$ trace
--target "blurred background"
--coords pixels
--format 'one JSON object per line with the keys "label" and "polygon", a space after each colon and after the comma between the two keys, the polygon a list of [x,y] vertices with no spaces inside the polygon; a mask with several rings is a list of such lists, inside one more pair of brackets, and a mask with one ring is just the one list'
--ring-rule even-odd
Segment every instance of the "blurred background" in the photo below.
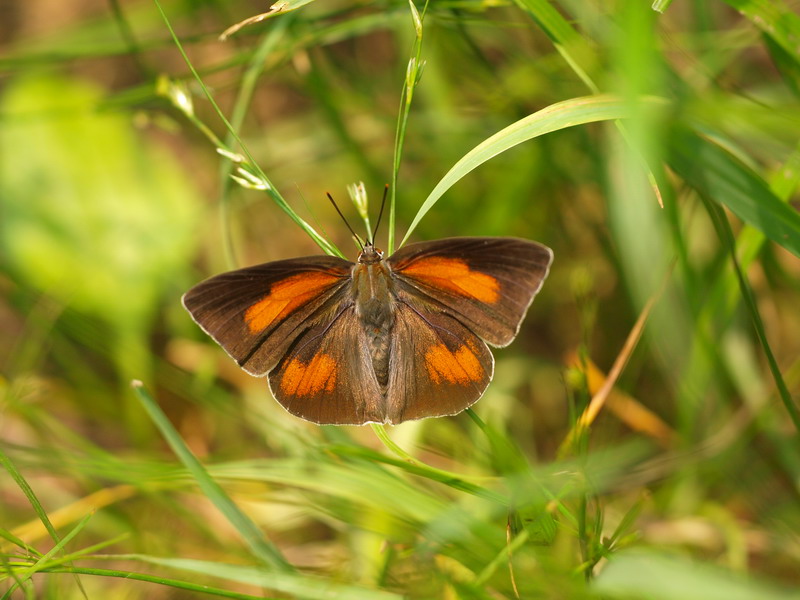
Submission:
{"label": "blurred background", "polygon": [[[289,0],[286,11],[219,40],[220,32],[270,7],[253,1],[0,0],[0,476],[1,588],[22,597],[190,598],[204,592],[224,597],[461,598],[789,598],[800,581],[800,449],[796,403],[800,391],[800,101],[800,2],[771,0],[663,2],[498,0],[436,1],[427,6],[421,30],[422,76],[412,95],[396,189],[399,240],[434,186],[464,154],[501,129],[553,104],[603,92],[630,101],[629,119],[569,127],[515,146],[463,177],[419,222],[414,241],[461,235],[518,236],[553,247],[555,265],[512,346],[497,351],[495,379],[473,413],[386,428],[318,427],[290,416],[270,396],[265,382],[247,375],[188,318],[179,297],[198,281],[230,268],[322,252],[266,193],[237,186],[214,140],[240,151],[175,44],[169,22],[198,75],[270,181],[295,211],[353,259],[358,250],[324,195],[330,191],[353,224],[359,224],[345,187],[363,180],[375,221],[384,184],[392,181],[394,144],[409,60],[419,42],[408,1]],[[281,560],[272,565],[168,445],[129,383],[140,379],[180,436]],[[660,97],[663,111],[644,110],[642,97]],[[616,362],[615,384],[597,395]],[[386,219],[376,241],[386,246]]]}

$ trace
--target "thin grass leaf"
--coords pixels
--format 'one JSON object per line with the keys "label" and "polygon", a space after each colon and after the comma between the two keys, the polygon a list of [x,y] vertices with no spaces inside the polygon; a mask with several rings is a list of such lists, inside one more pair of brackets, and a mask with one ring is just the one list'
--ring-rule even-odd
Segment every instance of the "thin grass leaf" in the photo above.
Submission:
{"label": "thin grass leaf", "polygon": [[709,565],[648,550],[631,550],[617,553],[596,579],[591,588],[605,597],[622,598],[647,598],[651,600],[763,600],[798,600],[800,593],[763,582],[754,577],[748,577]]}
{"label": "thin grass leaf", "polygon": [[800,61],[797,60],[771,37],[765,34],[763,36],[765,46],[769,53],[772,60],[787,86],[796,96],[800,96]]}
{"label": "thin grass leaf", "polygon": [[269,7],[271,9],[267,12],[252,16],[227,28],[219,37],[219,41],[225,41],[227,38],[246,26],[259,23],[276,16],[284,14],[298,9],[314,1],[315,0],[280,0]]}
{"label": "thin grass leaf", "polygon": [[51,522],[45,510],[42,506],[33,490],[6,454],[0,449],[0,465],[6,469],[23,492],[32,507],[49,534],[57,545],[60,541],[60,537]]}
{"label": "thin grass leaf", "polygon": [[424,486],[416,486],[379,465],[356,461],[324,460],[317,456],[304,460],[269,460],[240,462],[215,466],[212,471],[216,478],[228,478],[247,481],[262,481],[286,488],[295,488],[319,494],[327,498],[329,502],[339,499],[370,510],[389,513],[399,520],[414,523],[427,523],[441,515],[447,506],[446,499]]}
{"label": "thin grass leaf", "polygon": [[417,10],[413,0],[408,0],[415,32],[415,41],[407,67],[406,76],[402,90],[394,142],[392,179],[390,187],[388,226],[387,255],[391,255],[394,251],[396,230],[396,195],[403,148],[408,121],[415,90],[421,77],[424,64],[421,58],[423,35],[423,23],[428,5],[428,0],[426,0],[421,15]]}
{"label": "thin grass leaf", "polygon": [[[42,571],[52,563],[59,564],[69,563],[73,560],[71,556],[63,556],[55,560],[53,558],[62,552],[67,543],[70,541],[86,526],[94,513],[87,515],[66,535],[49,551],[45,554],[40,556],[36,562],[21,571],[16,572],[14,576],[15,584],[10,587],[6,595],[13,593],[18,586],[21,587],[35,574]],[[80,579],[75,575],[77,585],[84,597],[87,597]]]}
{"label": "thin grass leaf", "polygon": [[[18,547],[33,556],[41,556],[40,552],[15,535],[11,532],[0,527],[0,536],[11,544]],[[0,546],[0,552],[9,552],[9,546]]]}
{"label": "thin grass leaf", "polygon": [[149,75],[153,74],[141,57],[143,53],[132,26],[125,14],[119,0],[109,0],[109,4],[115,22],[118,28],[122,40],[128,48],[128,52],[130,56],[135,62],[139,70],[143,73]]}
{"label": "thin grass leaf", "polygon": [[4,553],[0,553],[0,565],[2,568],[0,574],[6,575],[11,578],[14,582],[2,597],[4,599],[10,596],[12,589],[23,587],[24,584],[17,574],[15,565],[12,566],[8,557]]}
{"label": "thin grass leaf", "polygon": [[593,94],[599,94],[600,90],[589,75],[589,64],[596,61],[596,56],[586,41],[548,0],[516,0],[516,4],[531,16],[553,43],[555,47],[575,73]]}
{"label": "thin grass leaf", "polygon": [[493,427],[486,424],[471,407],[466,410],[468,415],[486,437],[490,444],[492,451],[492,463],[499,472],[508,475],[520,475],[527,476],[531,471],[530,464],[518,445]]}
{"label": "thin grass leaf", "polygon": [[654,0],[651,6],[653,10],[660,13],[664,13],[665,11],[672,2],[672,0]]}
{"label": "thin grass leaf", "polygon": [[415,475],[444,484],[460,491],[472,494],[502,505],[508,505],[508,500],[504,496],[486,488],[467,481],[457,474],[432,467],[412,458],[412,460],[401,460],[386,456],[371,449],[355,446],[328,447],[329,451],[337,455],[344,456],[356,457],[397,467]]}
{"label": "thin grass leaf", "polygon": [[[96,511],[134,496],[142,490],[134,485],[122,484],[115,486],[100,489],[50,512],[48,516],[54,527],[63,528],[80,519],[89,512]],[[39,540],[46,535],[46,531],[41,522],[36,519],[15,527],[13,533],[31,541]]]}
{"label": "thin grass leaf", "polygon": [[643,509],[645,504],[650,498],[650,494],[646,492],[642,492],[639,497],[630,508],[623,516],[614,530],[607,540],[607,545],[610,551],[617,543],[629,530],[634,528],[637,520]]}
{"label": "thin grass leaf", "polygon": [[[599,95],[602,91],[590,75],[590,67],[598,62],[597,53],[585,38],[553,6],[549,0],[516,0],[517,4],[533,18],[551,40],[559,53],[592,94]],[[663,208],[663,202],[661,188],[664,184],[663,178],[659,177],[660,169],[653,169],[648,163],[648,159],[634,142],[622,123],[616,122],[616,126],[625,141],[634,151],[643,169],[647,174],[648,180],[659,203]]]}
{"label": "thin grass leaf", "polygon": [[270,572],[258,567],[251,566],[227,564],[201,560],[164,558],[137,554],[130,554],[118,558],[141,561],[152,564],[220,578],[235,582],[258,586],[295,597],[315,600],[322,598],[333,600],[401,600],[401,596],[394,593],[345,584],[312,576]]}
{"label": "thin grass leaf", "polygon": [[115,537],[84,548],[71,552],[63,557],[63,559],[54,560],[48,563],[47,568],[51,568],[56,565],[64,564],[69,561],[73,561],[89,557],[89,555],[96,554],[98,551],[111,546],[132,537],[128,533],[124,533]]}
{"label": "thin grass leaf", "polygon": [[673,169],[702,196],[728,208],[742,220],[761,231],[770,239],[800,258],[800,213],[776,197],[767,184],[759,175],[721,147],[710,140],[685,129],[679,129],[671,137],[671,154],[669,162]]}
{"label": "thin grass leaf", "polygon": [[[400,245],[405,243],[421,220],[448,189],[470,172],[495,156],[519,144],[542,135],[570,127],[595,122],[622,119],[630,113],[630,103],[618,97],[609,95],[599,95],[571,99],[551,105],[516,122],[495,134],[465,154],[445,175],[437,184],[420,207]],[[648,98],[641,101],[651,106],[659,106],[663,104],[662,99]]]}
{"label": "thin grass leaf", "polygon": [[[266,66],[268,57],[274,52],[278,44],[282,39],[287,28],[292,22],[291,18],[281,20],[264,35],[262,40],[253,53],[242,77],[241,85],[233,106],[231,114],[231,127],[236,133],[240,131],[255,91],[256,85]],[[222,244],[228,268],[235,268],[239,265],[235,258],[232,240],[230,220],[230,194],[232,187],[232,177],[235,164],[232,160],[224,160],[220,162],[219,173],[219,178],[221,186],[218,202],[220,214],[222,238]],[[225,140],[226,148],[234,145],[236,139],[233,133],[229,132]]]}
{"label": "thin grass leaf", "polygon": [[557,454],[563,456],[574,449],[575,444],[589,429],[606,403],[615,385],[630,359],[640,340],[651,312],[654,306],[662,296],[668,284],[672,274],[672,267],[665,274],[661,286],[647,301],[618,354],[607,377],[598,391],[594,393],[589,404],[580,416],[562,443]]}
{"label": "thin grass leaf", "polygon": [[187,446],[141,382],[135,381],[132,385],[137,397],[174,452],[194,478],[203,492],[239,533],[259,560],[277,570],[286,572],[294,570],[280,552],[264,535],[258,526],[243,512],[239,508],[209,474]]}
{"label": "thin grass leaf", "polygon": [[794,402],[782,375],[781,371],[767,338],[766,331],[753,293],[742,270],[735,253],[735,239],[729,222],[721,207],[707,198],[702,198],[711,216],[722,242],[728,249],[739,282],[741,293],[755,329],[757,337],[761,345],[780,396],[796,430],[800,433],[800,411]]}
{"label": "thin grass leaf", "polygon": [[[306,232],[309,236],[326,254],[341,256],[333,246],[326,240],[308,223],[299,216],[288,204],[256,162],[254,158],[233,127],[215,101],[193,64],[189,59],[167,16],[158,0],[153,0],[178,50],[210,103],[232,137],[237,143],[249,161],[248,165],[260,179],[266,183],[265,191],[280,208],[302,229]],[[219,146],[228,153],[232,151],[219,142]]]}
{"label": "thin grass leaf", "polygon": [[787,55],[800,63],[800,47],[798,43],[800,39],[800,16],[786,7],[781,2],[766,0],[724,0],[725,3],[737,10],[785,50]]}
{"label": "thin grass leaf", "polygon": [[[62,550],[68,542],[72,540],[87,525],[93,514],[88,514],[49,551],[43,555],[33,564],[20,573],[20,580],[24,582],[37,572]],[[72,559],[66,557],[61,560],[67,562]]]}
{"label": "thin grass leaf", "polygon": [[473,583],[477,586],[482,586],[486,584],[498,569],[504,564],[511,566],[511,560],[514,552],[522,547],[528,541],[529,536],[527,531],[523,531],[518,535],[514,537],[509,542],[503,549],[481,572],[477,574]]}
{"label": "thin grass leaf", "polygon": [[238,600],[279,600],[275,597],[271,598],[262,594],[254,595],[231,591],[206,585],[135,572],[95,568],[77,567],[68,568],[64,567],[59,567],[52,569],[47,569],[42,572],[54,574],[60,573],[90,575],[100,577],[112,577],[130,580],[141,581],[193,592],[200,594],[208,594]]}
{"label": "thin grass leaf", "polygon": [[[698,322],[703,330],[711,331],[711,325],[714,320],[728,321],[732,316],[741,298],[738,278],[731,264],[731,269],[722,270],[716,280],[698,318]],[[798,145],[783,165],[775,173],[770,182],[770,189],[781,202],[787,203],[800,185],[800,145]],[[767,238],[761,230],[746,224],[737,235],[735,254],[742,269],[746,271],[758,256]]]}

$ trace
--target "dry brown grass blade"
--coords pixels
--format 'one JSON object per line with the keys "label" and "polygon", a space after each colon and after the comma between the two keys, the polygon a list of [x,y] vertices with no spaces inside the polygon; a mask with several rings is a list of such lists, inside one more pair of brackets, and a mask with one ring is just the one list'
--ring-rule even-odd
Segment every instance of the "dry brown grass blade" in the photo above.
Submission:
{"label": "dry brown grass blade", "polygon": [[[587,364],[575,355],[567,360],[574,366],[585,369],[592,398],[589,404],[580,416],[559,449],[559,455],[565,454],[584,431],[590,427],[611,396],[614,386],[638,343],[644,330],[648,318],[657,300],[661,297],[672,272],[672,266],[667,271],[661,286],[655,294],[647,302],[630,332],[607,377],[602,378],[602,372],[587,360]],[[623,405],[626,407],[625,411],[630,419],[631,407],[635,404],[640,410],[634,412],[639,420],[647,413],[645,420],[652,425],[658,417],[630,397]],[[591,386],[593,382],[598,385],[596,389]],[[664,427],[667,425],[661,422]]]}
{"label": "dry brown grass blade", "polygon": [[[139,492],[137,487],[127,484],[122,484],[108,488],[104,488],[96,491],[48,514],[48,517],[55,528],[59,529],[77,522],[89,513],[96,511],[110,505],[135,496]],[[37,518],[13,529],[11,533],[27,543],[32,544],[48,536],[48,533],[43,523]]]}
{"label": "dry brown grass blade", "polygon": [[249,25],[258,23],[272,17],[281,12],[287,7],[287,2],[277,2],[271,6],[269,11],[245,19],[229,27],[218,36],[219,41],[226,41],[228,37],[239,31],[241,29]]}
{"label": "dry brown grass blade", "polygon": [[[671,447],[675,436],[674,430],[656,414],[629,395],[616,389],[611,389],[606,398],[606,408],[622,422],[632,429],[640,432],[652,438],[665,448]],[[594,395],[600,391],[609,379],[591,360],[581,361],[576,353],[567,360],[570,367],[577,368],[584,368],[590,392]]]}

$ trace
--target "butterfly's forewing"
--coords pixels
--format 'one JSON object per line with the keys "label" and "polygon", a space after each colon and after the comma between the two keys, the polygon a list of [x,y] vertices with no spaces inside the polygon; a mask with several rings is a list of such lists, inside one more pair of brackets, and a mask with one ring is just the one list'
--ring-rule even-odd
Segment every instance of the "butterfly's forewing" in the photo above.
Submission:
{"label": "butterfly's forewing", "polygon": [[351,278],[352,262],[329,256],[314,256],[273,262],[220,274],[204,281],[190,289],[183,297],[183,304],[201,328],[220,344],[247,372],[262,377],[275,366],[290,346],[306,329],[333,319]]}
{"label": "butterfly's forewing", "polygon": [[481,338],[492,345],[501,347],[509,344],[514,338],[529,306],[547,275],[552,258],[552,250],[538,243],[514,238],[465,238],[446,238],[446,239],[407,245],[387,259],[392,270],[399,299],[414,298],[425,301],[456,318]]}
{"label": "butterfly's forewing", "polygon": [[369,422],[384,422],[384,402],[368,351],[369,345],[353,304],[344,302],[332,321],[314,326],[298,337],[278,366],[269,375],[270,387],[274,396],[290,413],[313,422],[323,424],[363,424]]}
{"label": "butterfly's forewing", "polygon": [[492,355],[485,343],[456,319],[443,312],[431,310],[421,303],[397,304],[391,347],[390,375],[387,396],[387,421],[395,424],[408,420],[457,414],[479,399],[491,380],[494,363]]}

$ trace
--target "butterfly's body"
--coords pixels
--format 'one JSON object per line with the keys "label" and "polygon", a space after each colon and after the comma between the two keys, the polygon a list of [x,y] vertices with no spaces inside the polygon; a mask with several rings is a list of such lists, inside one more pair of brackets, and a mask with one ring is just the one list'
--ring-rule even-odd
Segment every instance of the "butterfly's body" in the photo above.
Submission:
{"label": "butterfly's body", "polygon": [[198,284],[184,296],[184,304],[195,319],[248,373],[267,377],[274,395],[290,413],[321,424],[399,423],[406,420],[456,414],[479,399],[491,379],[495,362],[486,344],[505,346],[515,337],[524,315],[548,272],[553,253],[541,244],[510,238],[454,238],[409,245],[387,258],[369,242],[355,263],[334,257],[320,256],[279,261],[226,273]]}
{"label": "butterfly's body", "polygon": [[390,338],[393,326],[396,299],[391,273],[383,258],[383,253],[377,250],[369,243],[352,269],[352,291],[356,314],[363,329],[365,337],[368,343],[375,376],[384,397],[387,389],[390,364]]}

